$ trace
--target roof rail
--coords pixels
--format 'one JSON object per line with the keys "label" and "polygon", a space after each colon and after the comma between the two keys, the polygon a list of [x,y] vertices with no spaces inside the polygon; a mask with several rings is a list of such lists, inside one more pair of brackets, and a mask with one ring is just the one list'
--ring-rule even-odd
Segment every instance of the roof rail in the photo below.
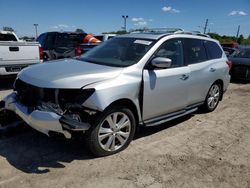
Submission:
{"label": "roof rail", "polygon": [[146,28],[141,30],[130,32],[133,33],[157,33],[161,34],[168,33],[173,33],[179,31],[183,31],[182,29],[178,28]]}
{"label": "roof rail", "polygon": [[150,28],[144,28],[146,29],[142,29],[137,31],[130,32],[133,33],[147,33],[164,34],[186,34],[200,36],[211,38],[209,35],[201,33],[200,31],[186,31],[182,29],[178,28],[154,28],[148,29]]}
{"label": "roof rail", "polygon": [[176,34],[186,34],[200,36],[211,38],[209,35],[201,33],[202,32],[196,31],[187,31],[181,30],[183,31],[177,31],[173,33]]}

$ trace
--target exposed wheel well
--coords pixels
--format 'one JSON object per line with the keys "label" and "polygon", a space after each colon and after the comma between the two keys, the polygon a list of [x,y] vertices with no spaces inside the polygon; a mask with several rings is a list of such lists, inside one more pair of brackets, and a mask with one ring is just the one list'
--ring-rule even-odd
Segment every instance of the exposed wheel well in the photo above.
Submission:
{"label": "exposed wheel well", "polygon": [[137,109],[135,105],[131,100],[127,99],[120,99],[116,101],[115,101],[108,106],[107,108],[112,108],[112,106],[121,106],[126,107],[131,110],[134,115],[136,121],[136,125],[138,125],[139,121],[138,113]]}

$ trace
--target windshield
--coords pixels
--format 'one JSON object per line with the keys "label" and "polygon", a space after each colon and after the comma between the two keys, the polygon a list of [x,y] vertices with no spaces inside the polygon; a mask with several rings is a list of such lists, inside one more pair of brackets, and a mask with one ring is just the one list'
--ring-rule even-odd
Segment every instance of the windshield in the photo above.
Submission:
{"label": "windshield", "polygon": [[103,65],[119,67],[126,67],[137,63],[146,53],[149,49],[153,46],[154,42],[153,40],[149,40],[133,38],[123,38],[115,37],[105,42],[84,54],[85,55],[81,56],[80,60],[94,63]]}
{"label": "windshield", "polygon": [[250,58],[250,48],[245,48],[247,49],[242,49],[235,51],[232,55],[233,57],[244,58]]}

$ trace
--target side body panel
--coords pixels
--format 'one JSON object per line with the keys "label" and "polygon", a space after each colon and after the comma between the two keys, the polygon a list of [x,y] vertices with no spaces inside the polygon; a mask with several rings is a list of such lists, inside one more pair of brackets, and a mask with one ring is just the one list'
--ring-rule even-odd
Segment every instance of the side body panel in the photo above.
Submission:
{"label": "side body panel", "polygon": [[183,79],[183,75],[189,76],[190,72],[189,67],[182,67],[178,68],[172,68],[160,70],[144,70],[144,85],[143,108],[143,119],[145,120],[179,110],[184,109],[187,105],[188,93],[187,93],[190,83],[189,79]]}

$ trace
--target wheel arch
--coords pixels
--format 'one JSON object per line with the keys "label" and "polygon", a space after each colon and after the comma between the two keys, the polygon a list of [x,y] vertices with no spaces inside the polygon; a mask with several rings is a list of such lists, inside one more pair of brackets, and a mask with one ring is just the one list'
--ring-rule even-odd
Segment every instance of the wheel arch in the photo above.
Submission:
{"label": "wheel arch", "polygon": [[223,80],[219,79],[214,82],[213,83],[211,86],[215,84],[219,84],[221,87],[221,91],[220,102],[223,98],[223,92],[224,84]]}
{"label": "wheel arch", "polygon": [[130,109],[134,115],[136,122],[136,126],[138,125],[140,120],[139,115],[138,109],[137,108],[135,104],[130,99],[122,98],[124,99],[120,99],[113,102],[108,106],[107,106],[105,110],[109,108],[112,108],[114,106],[121,106],[126,107]]}

